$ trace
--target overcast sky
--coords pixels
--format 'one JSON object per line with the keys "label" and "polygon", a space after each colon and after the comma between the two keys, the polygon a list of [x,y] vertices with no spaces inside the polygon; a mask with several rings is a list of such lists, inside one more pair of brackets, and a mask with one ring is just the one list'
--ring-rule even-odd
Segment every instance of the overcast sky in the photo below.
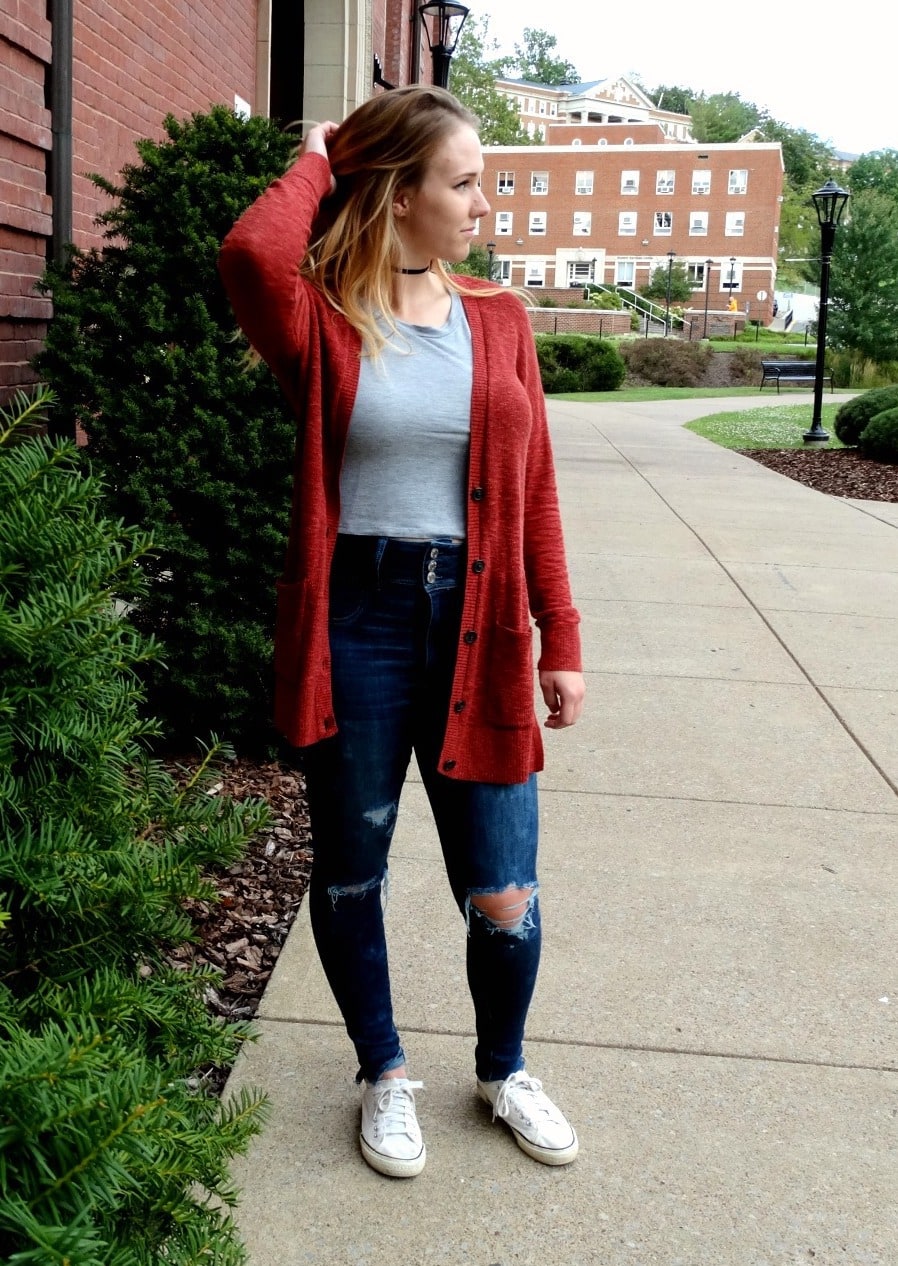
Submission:
{"label": "overcast sky", "polygon": [[572,62],[585,81],[633,72],[649,87],[665,83],[713,93],[730,91],[768,110],[776,118],[796,128],[804,128],[843,151],[858,153],[898,146],[898,118],[891,84],[895,71],[895,47],[888,10],[877,0],[856,0],[838,9],[825,2],[816,4],[742,5],[696,0],[680,5],[659,0],[641,0],[615,7],[592,0],[468,0],[472,17],[489,17],[490,34],[498,39],[503,52],[511,52],[527,26],[551,31],[558,39],[555,54]]}

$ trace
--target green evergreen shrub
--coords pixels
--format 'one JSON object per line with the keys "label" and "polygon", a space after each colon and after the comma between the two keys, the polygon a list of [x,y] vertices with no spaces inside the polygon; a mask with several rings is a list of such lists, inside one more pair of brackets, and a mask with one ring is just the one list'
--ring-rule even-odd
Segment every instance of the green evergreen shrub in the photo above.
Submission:
{"label": "green evergreen shrub", "polygon": [[44,284],[54,303],[54,318],[37,368],[58,399],[56,426],[71,434],[77,422],[89,435],[87,458],[105,482],[108,513],[152,532],[156,552],[145,562],[152,584],[131,617],[137,628],[164,641],[166,665],[146,670],[150,711],[161,719],[172,740],[190,744],[194,735],[216,731],[246,750],[268,743],[275,582],[282,563],[289,512],[294,424],[273,378],[262,364],[246,372],[245,352],[216,270],[220,242],[241,211],[287,166],[291,141],[265,118],[241,119],[222,106],[184,122],[166,118],[164,141],[138,141],[139,163],[124,168],[119,186],[93,177],[115,202],[100,218],[107,242],[99,252],[73,251],[67,266],[49,271]]}
{"label": "green evergreen shrub", "polygon": [[694,387],[701,384],[713,352],[709,344],[684,342],[677,338],[634,340],[621,345],[621,353],[625,360],[628,373],[633,379],[654,385],[674,387]]}
{"label": "green evergreen shrub", "polygon": [[235,1200],[227,1164],[260,1127],[262,1100],[249,1092],[224,1105],[204,1088],[203,1066],[231,1064],[250,1031],[212,1018],[203,1002],[210,974],[168,966],[165,950],[193,935],[183,900],[215,898],[200,869],[236,858],[266,817],[261,803],[235,804],[208,793],[214,747],[192,781],[181,787],[145,750],[155,725],[140,717],[137,669],[155,650],[121,615],[115,593],[141,600],[140,563],[151,546],[147,536],[105,516],[98,479],[82,473],[74,444],[25,434],[47,398],[20,398],[0,416],[0,912],[0,1260],[18,1266],[155,1266],[206,1261],[235,1266],[245,1257],[227,1209]]}
{"label": "green evergreen shrub", "polygon": [[860,434],[858,445],[860,452],[863,456],[887,463],[898,463],[898,400],[895,405],[875,415]]}
{"label": "green evergreen shrub", "polygon": [[845,446],[857,446],[866,427],[877,414],[898,406],[898,386],[889,386],[866,391],[841,405],[836,414],[834,427],[837,436]]}
{"label": "green evergreen shrub", "polygon": [[608,391],[618,389],[627,371],[617,347],[612,343],[594,336],[574,334],[537,334],[535,338],[543,388],[546,393]]}

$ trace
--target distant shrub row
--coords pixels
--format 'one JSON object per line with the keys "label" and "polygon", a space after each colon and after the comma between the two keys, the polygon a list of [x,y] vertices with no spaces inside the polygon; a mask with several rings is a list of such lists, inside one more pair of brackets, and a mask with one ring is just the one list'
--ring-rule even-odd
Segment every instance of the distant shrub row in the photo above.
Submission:
{"label": "distant shrub row", "polygon": [[548,394],[557,393],[616,390],[626,377],[626,365],[615,345],[595,336],[575,334],[536,334],[535,339],[543,389]]}

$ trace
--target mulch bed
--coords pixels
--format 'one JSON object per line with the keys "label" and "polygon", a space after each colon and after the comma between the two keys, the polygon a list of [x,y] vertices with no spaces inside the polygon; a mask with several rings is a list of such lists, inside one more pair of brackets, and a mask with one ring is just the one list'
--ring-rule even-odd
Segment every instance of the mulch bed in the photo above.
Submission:
{"label": "mulch bed", "polygon": [[[272,812],[272,824],[252,842],[243,860],[211,876],[221,900],[218,904],[192,902],[190,908],[196,922],[198,943],[180,947],[172,956],[177,962],[209,965],[219,973],[218,983],[207,991],[207,1003],[214,1012],[231,1020],[252,1018],[306,890],[311,862],[309,827],[301,775],[294,769],[277,762],[257,764],[241,759],[222,768],[219,792],[235,797],[257,796],[267,800]],[[834,496],[893,502],[898,501],[898,466],[865,460],[852,449],[750,450],[745,455],[790,478]]]}

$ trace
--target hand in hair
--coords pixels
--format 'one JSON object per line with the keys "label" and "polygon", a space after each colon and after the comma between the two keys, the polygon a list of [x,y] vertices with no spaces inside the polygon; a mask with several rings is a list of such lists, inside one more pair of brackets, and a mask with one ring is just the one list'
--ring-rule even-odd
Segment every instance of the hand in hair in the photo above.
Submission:
{"label": "hand in hair", "polygon": [[[316,153],[328,160],[327,144],[336,132],[339,125],[331,121],[325,121],[312,127],[305,137],[300,148],[300,154]],[[331,175],[331,193],[336,187],[336,181]]]}

